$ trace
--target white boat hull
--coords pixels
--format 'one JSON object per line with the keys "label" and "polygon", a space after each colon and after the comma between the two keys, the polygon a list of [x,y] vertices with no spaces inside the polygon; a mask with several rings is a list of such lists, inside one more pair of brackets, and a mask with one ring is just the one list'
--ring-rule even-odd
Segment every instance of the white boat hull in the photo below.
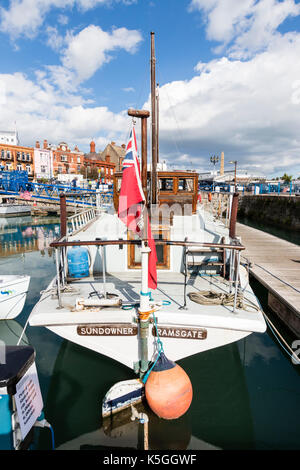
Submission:
{"label": "white boat hull", "polygon": [[5,320],[16,318],[21,312],[23,308],[25,303],[29,285],[30,280],[30,276],[24,275],[5,275],[0,277],[0,320],[7,319]]}
{"label": "white boat hull", "polygon": [[1,204],[0,207],[0,217],[11,217],[22,216],[26,215],[31,214],[31,206],[27,205],[9,204]]}
{"label": "white boat hull", "polygon": [[[134,366],[139,356],[139,337],[125,336],[100,336],[82,336],[77,333],[78,329],[77,325],[66,325],[62,326],[52,326],[47,328],[54,333],[74,343],[104,355],[119,362],[134,370]],[[170,360],[175,361],[212,349],[232,343],[248,336],[251,332],[220,329],[214,328],[206,328],[207,332],[207,336],[205,340],[190,339],[162,338],[163,346],[165,354]],[[154,359],[156,352],[156,339],[150,332],[148,340],[148,345],[149,359]],[[94,328],[101,328],[101,325],[93,325]],[[86,330],[89,331],[90,326],[86,324]]]}

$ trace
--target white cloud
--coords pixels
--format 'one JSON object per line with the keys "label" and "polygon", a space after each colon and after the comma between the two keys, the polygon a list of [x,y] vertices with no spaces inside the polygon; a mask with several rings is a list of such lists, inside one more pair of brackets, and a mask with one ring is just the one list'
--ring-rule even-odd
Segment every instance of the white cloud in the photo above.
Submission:
{"label": "white cloud", "polygon": [[298,16],[300,13],[300,5],[293,0],[196,0],[192,0],[190,6],[190,10],[200,10],[205,16],[207,38],[222,43],[221,47],[217,48],[215,52],[220,52],[222,49],[230,44],[228,52],[231,56],[244,58],[249,57],[254,53],[263,50],[277,33],[277,28],[289,17]]}
{"label": "white cloud", "polygon": [[59,33],[56,27],[48,26],[46,29],[46,33],[48,37],[47,41],[47,45],[56,51],[59,51],[64,44],[65,40],[63,36]]}
{"label": "white cloud", "polygon": [[69,20],[68,16],[61,14],[58,16],[58,20],[59,24],[64,25],[68,24]]}
{"label": "white cloud", "polygon": [[112,140],[123,143],[128,129],[128,118],[125,112],[113,113],[106,107],[100,106],[92,107],[77,95],[70,95],[66,98],[49,85],[43,73],[38,72],[38,85],[21,73],[0,75],[0,89],[5,91],[5,99],[0,102],[0,128],[8,128],[13,126],[17,116],[18,129],[23,145],[33,145],[36,140],[47,138],[48,142],[56,143],[64,139],[71,145],[78,144],[82,150],[88,150],[89,143],[92,137],[97,138],[97,142],[108,142]]}
{"label": "white cloud", "polygon": [[[0,31],[8,34],[14,40],[22,36],[33,38],[38,34],[40,28],[44,22],[47,14],[51,9],[56,8],[67,9],[75,6],[79,9],[85,11],[93,8],[99,5],[109,5],[120,2],[128,5],[135,2],[135,0],[10,0],[9,7],[6,9],[0,6]],[[62,15],[60,17],[62,21]]]}
{"label": "white cloud", "polygon": [[103,31],[99,26],[91,25],[81,31],[76,35],[69,35],[66,40],[67,45],[63,53],[62,60],[63,65],[66,69],[74,71],[79,82],[86,80],[92,76],[102,65],[111,60],[110,53],[117,49],[123,49],[130,53],[134,53],[139,43],[142,39],[141,34],[135,30],[129,30],[125,28],[114,29],[111,33]]}
{"label": "white cloud", "polygon": [[135,92],[135,89],[132,87],[129,87],[121,89],[126,92]]}
{"label": "white cloud", "polygon": [[[256,169],[261,165],[259,173],[271,174],[277,171],[294,166],[299,168],[300,144],[299,130],[300,124],[299,86],[300,66],[298,59],[300,52],[300,34],[291,33],[284,36],[275,37],[267,50],[246,61],[224,58],[211,61],[206,64],[200,62],[198,69],[199,74],[189,81],[176,81],[160,87],[160,150],[162,159],[172,155],[169,160],[179,159],[182,154],[187,154],[185,158],[194,162],[198,157],[198,167],[209,166],[209,156],[224,151],[226,161],[237,159],[240,167]],[[178,151],[174,146],[173,137],[176,136]],[[149,102],[143,106],[149,109]]]}

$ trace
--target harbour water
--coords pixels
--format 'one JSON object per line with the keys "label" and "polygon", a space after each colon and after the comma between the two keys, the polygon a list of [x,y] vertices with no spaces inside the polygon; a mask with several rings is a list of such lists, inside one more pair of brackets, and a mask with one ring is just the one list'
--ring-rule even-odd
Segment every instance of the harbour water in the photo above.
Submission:
{"label": "harbour water", "polygon": [[[221,449],[300,449],[299,426],[300,365],[295,365],[268,329],[265,334],[254,334],[234,344],[179,361],[191,379],[194,394],[192,404],[188,412],[180,420],[169,421],[161,420],[150,414],[149,433],[149,446],[150,450]],[[61,339],[45,328],[27,326],[26,339],[36,350],[36,361],[44,403],[45,416],[54,429],[56,449],[86,449],[105,450],[142,448],[142,426],[130,420],[110,431],[104,430],[102,425],[101,406],[104,395],[114,383],[134,377],[134,372],[114,361]],[[16,320],[0,321],[0,338],[16,344],[34,304],[55,274],[55,264],[53,254],[49,244],[59,232],[59,219],[26,217],[22,219],[1,219],[0,224],[0,274],[30,274],[31,280],[24,310]],[[51,436],[49,430],[43,429],[37,432],[37,450],[51,449]],[[262,287],[251,281],[256,294],[267,314],[266,293]],[[291,344],[294,339],[287,330],[272,317],[277,326]]]}

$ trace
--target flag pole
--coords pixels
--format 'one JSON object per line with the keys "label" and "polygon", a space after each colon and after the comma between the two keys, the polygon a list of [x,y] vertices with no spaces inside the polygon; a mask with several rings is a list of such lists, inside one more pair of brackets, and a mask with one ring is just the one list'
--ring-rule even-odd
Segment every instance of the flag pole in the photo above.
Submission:
{"label": "flag pole", "polygon": [[147,189],[147,119],[150,115],[150,112],[145,110],[136,110],[130,109],[127,114],[135,118],[141,118],[142,161],[141,176],[141,181],[144,194],[145,200],[142,212],[143,224],[143,237],[141,247],[141,287],[140,296],[139,319],[140,356],[139,369],[141,379],[147,371],[149,363],[148,356],[148,342],[150,319],[149,321],[150,309],[150,294],[148,284],[148,276],[149,254],[151,250],[148,243],[148,233],[147,202],[147,195],[145,192]]}

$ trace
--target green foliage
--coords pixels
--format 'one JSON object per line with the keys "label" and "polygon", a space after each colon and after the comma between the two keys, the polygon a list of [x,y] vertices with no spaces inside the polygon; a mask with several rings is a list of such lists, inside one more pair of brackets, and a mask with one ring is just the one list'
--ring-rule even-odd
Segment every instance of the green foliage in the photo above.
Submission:
{"label": "green foliage", "polygon": [[284,174],[281,178],[284,182],[285,183],[290,183],[292,180],[292,175],[287,175],[289,174],[285,173]]}

